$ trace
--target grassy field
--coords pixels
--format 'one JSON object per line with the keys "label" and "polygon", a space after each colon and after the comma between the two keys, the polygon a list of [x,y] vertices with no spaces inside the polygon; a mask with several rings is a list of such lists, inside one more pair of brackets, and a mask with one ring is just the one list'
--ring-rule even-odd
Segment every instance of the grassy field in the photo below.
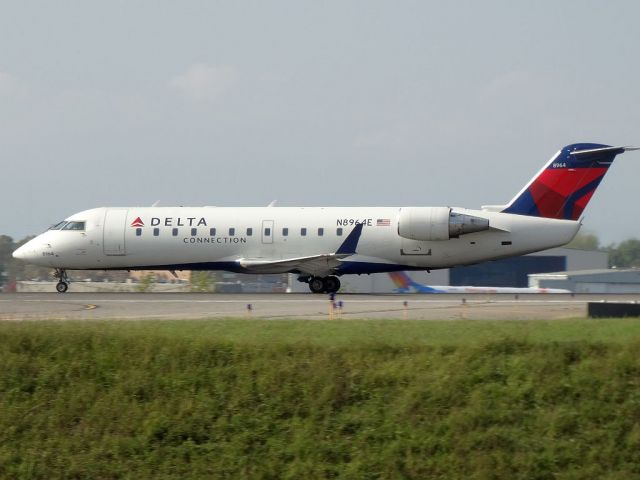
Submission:
{"label": "grassy field", "polygon": [[640,319],[631,320],[565,320],[548,322],[420,321],[271,321],[258,320],[99,322],[0,322],[0,478],[484,478],[535,479],[568,478],[640,478]]}

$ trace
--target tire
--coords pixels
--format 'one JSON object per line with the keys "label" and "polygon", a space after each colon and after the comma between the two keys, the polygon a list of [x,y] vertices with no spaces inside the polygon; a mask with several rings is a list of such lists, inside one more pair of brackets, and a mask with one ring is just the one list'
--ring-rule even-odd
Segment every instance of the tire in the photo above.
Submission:
{"label": "tire", "polygon": [[337,293],[340,288],[341,284],[339,278],[334,276],[330,276],[325,278],[326,292],[331,293]]}
{"label": "tire", "polygon": [[320,277],[313,277],[309,282],[309,287],[311,292],[316,294],[325,292],[326,290],[326,283],[324,279]]}
{"label": "tire", "polygon": [[68,288],[68,284],[64,282],[58,282],[56,286],[56,289],[58,293],[63,293],[67,292]]}

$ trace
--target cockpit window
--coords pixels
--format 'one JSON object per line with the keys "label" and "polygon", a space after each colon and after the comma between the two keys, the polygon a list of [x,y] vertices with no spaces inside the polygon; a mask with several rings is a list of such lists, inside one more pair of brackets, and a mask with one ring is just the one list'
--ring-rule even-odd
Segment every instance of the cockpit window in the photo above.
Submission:
{"label": "cockpit window", "polygon": [[62,221],[50,227],[49,230],[58,230],[62,229],[62,227],[67,223],[66,221]]}
{"label": "cockpit window", "polygon": [[83,221],[69,221],[67,224],[62,227],[62,230],[68,230],[81,231],[85,230],[85,222]]}

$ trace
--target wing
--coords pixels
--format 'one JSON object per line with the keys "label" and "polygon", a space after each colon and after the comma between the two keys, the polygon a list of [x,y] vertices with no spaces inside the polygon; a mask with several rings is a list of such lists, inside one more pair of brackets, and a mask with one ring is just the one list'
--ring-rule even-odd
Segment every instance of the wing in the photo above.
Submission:
{"label": "wing", "polygon": [[239,265],[249,273],[283,273],[295,271],[316,276],[326,276],[336,268],[340,263],[340,258],[346,257],[333,254],[318,255],[278,260],[246,259],[242,259],[238,260]]}
{"label": "wing", "polygon": [[316,276],[325,276],[329,274],[340,265],[341,260],[356,253],[356,249],[362,232],[363,224],[357,224],[337,250],[333,253],[329,253],[306,256],[274,260],[255,258],[244,258],[237,261],[239,265],[249,273],[275,273],[298,272]]}

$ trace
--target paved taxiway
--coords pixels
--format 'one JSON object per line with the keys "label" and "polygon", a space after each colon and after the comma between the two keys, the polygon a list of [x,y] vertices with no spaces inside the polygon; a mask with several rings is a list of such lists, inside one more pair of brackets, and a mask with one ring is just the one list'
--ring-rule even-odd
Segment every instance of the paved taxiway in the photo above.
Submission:
{"label": "paved taxiway", "polygon": [[[225,294],[81,293],[21,293],[17,294],[0,294],[0,320],[64,319],[173,319],[235,317],[324,319],[330,316],[330,303],[327,296],[307,294]],[[338,294],[335,302],[342,301],[342,308],[334,310],[333,318],[401,318],[430,320],[441,319],[552,319],[586,316],[587,301],[630,301],[640,302],[640,295],[487,295],[378,295]],[[250,303],[251,311],[246,308]]]}

